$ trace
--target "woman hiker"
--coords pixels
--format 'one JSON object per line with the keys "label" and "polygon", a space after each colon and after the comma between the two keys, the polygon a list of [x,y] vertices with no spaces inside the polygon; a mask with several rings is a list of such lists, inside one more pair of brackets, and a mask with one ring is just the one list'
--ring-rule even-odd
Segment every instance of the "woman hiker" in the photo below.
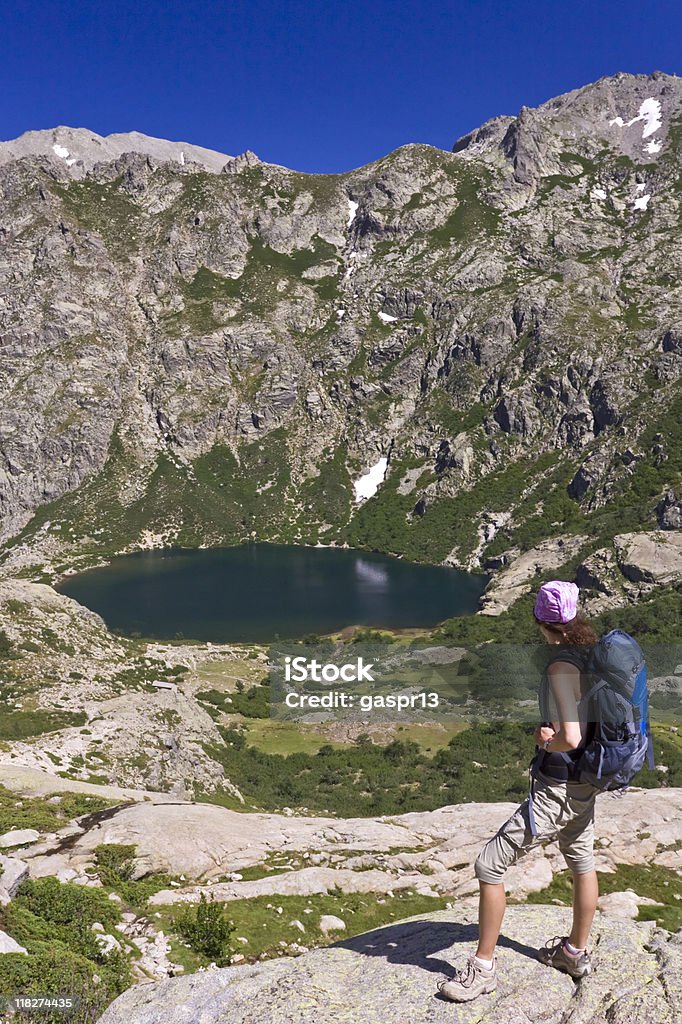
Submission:
{"label": "woman hiker", "polygon": [[590,956],[586,948],[598,898],[598,881],[593,858],[594,801],[598,790],[590,784],[568,781],[567,757],[575,761],[580,755],[584,739],[576,708],[581,695],[581,671],[590,648],[599,638],[577,608],[579,590],[574,583],[554,581],[543,584],[538,593],[534,608],[534,617],[546,642],[558,647],[548,660],[546,682],[557,709],[557,721],[536,727],[535,740],[540,752],[532,790],[532,794],[486,844],[475,862],[475,873],[479,881],[479,940],[476,952],[452,978],[438,986],[443,998],[462,1003],[494,990],[496,981],[496,947],[506,906],[504,879],[505,870],[538,843],[558,838],[560,848],[573,877],[573,917],[570,935],[550,941],[539,953],[539,960],[578,979],[591,972]]}

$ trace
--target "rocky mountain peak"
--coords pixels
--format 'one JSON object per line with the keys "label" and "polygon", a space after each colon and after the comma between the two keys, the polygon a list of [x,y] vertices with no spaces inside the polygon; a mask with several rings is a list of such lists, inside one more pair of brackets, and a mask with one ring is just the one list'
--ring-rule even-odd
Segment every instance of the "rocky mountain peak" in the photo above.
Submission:
{"label": "rocky mountain peak", "polygon": [[48,157],[60,161],[74,179],[82,177],[98,163],[115,161],[125,153],[134,153],[151,156],[161,163],[176,162],[182,165],[192,163],[207,171],[218,173],[231,158],[227,155],[185,142],[176,142],[152,137],[139,132],[115,133],[104,137],[87,129],[62,126],[45,130],[27,131],[16,139],[0,143],[0,166],[22,157]]}
{"label": "rocky mountain peak", "polygon": [[515,181],[528,185],[549,174],[560,173],[562,169],[561,155],[567,152],[590,159],[605,151],[630,158],[637,164],[653,163],[668,146],[671,130],[682,114],[682,78],[657,71],[649,75],[616,74],[549,100],[535,108],[523,106],[516,117],[496,117],[454,142],[453,152],[490,160],[499,160],[500,155],[512,163]]}

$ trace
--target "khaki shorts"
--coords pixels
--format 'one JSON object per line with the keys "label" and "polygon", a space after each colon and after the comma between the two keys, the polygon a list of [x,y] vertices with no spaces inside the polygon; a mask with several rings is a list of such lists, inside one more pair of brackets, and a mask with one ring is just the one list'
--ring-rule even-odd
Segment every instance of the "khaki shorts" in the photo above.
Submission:
{"label": "khaki shorts", "polygon": [[559,847],[569,868],[577,874],[595,870],[593,853],[595,797],[599,791],[588,783],[564,783],[540,774],[535,779],[533,806],[537,835],[533,836],[530,830],[527,798],[501,828],[486,844],[479,855],[474,866],[476,877],[481,881],[496,884],[502,882],[507,868],[516,862],[524,853],[542,843],[558,839]]}

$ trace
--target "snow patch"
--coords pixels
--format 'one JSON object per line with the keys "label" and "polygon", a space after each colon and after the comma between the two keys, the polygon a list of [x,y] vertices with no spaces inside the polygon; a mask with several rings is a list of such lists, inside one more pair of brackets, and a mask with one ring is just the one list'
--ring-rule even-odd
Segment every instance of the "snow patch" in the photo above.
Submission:
{"label": "snow patch", "polygon": [[388,465],[388,458],[382,457],[364,474],[357,480],[353,482],[355,494],[355,502],[357,503],[370,498],[376,493],[385,476]]}
{"label": "snow patch", "polygon": [[651,197],[650,193],[636,198],[633,205],[633,209],[638,210],[646,210]]}
{"label": "snow patch", "polygon": [[336,315],[339,320],[343,318],[346,314],[346,310],[341,308],[336,311]]}
{"label": "snow patch", "polygon": [[661,110],[661,105],[660,101],[651,98],[644,101],[640,108],[639,116],[645,123],[642,135],[642,138],[647,138],[655,133],[662,127]]}
{"label": "snow patch", "polygon": [[53,144],[53,150],[57,156],[65,161],[68,166],[72,165],[76,162],[75,158],[69,158],[69,153],[68,149],[58,144]]}
{"label": "snow patch", "polygon": [[392,316],[381,311],[378,314],[379,318],[385,323],[391,323],[397,321],[399,317]]}
{"label": "snow patch", "polygon": [[638,115],[634,117],[628,122],[624,122],[623,118],[619,116],[613,119],[609,123],[611,126],[616,125],[621,128],[628,127],[640,121],[644,122],[642,137],[644,139],[656,133],[662,126],[660,101],[653,98],[648,98],[642,102],[639,108]]}
{"label": "snow patch", "polygon": [[644,148],[646,153],[652,154],[659,153],[662,147],[662,144],[660,140],[651,140]]}
{"label": "snow patch", "polygon": [[355,218],[359,205],[358,203],[348,198],[348,216],[347,227],[350,228]]}
{"label": "snow patch", "polygon": [[591,194],[593,198],[596,198],[601,200],[605,200],[607,198],[607,194],[605,190],[601,188],[594,187]]}
{"label": "snow patch", "polygon": [[184,151],[180,151],[180,163],[181,165],[185,165],[185,158]]}

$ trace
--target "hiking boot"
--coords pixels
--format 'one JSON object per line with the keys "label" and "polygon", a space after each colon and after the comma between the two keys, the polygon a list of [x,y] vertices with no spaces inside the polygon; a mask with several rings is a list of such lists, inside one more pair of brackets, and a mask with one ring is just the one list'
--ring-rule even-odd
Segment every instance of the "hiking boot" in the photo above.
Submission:
{"label": "hiking boot", "polygon": [[579,979],[591,973],[592,967],[590,955],[586,951],[576,956],[570,955],[565,948],[566,937],[556,937],[538,951],[538,957],[541,962],[556,969],[568,974],[575,979]]}
{"label": "hiking boot", "polygon": [[489,993],[496,988],[496,958],[493,959],[493,965],[491,970],[487,970],[475,960],[475,956],[470,956],[464,969],[457,969],[450,980],[439,982],[438,990],[444,998],[454,1002],[468,1002],[483,994]]}

